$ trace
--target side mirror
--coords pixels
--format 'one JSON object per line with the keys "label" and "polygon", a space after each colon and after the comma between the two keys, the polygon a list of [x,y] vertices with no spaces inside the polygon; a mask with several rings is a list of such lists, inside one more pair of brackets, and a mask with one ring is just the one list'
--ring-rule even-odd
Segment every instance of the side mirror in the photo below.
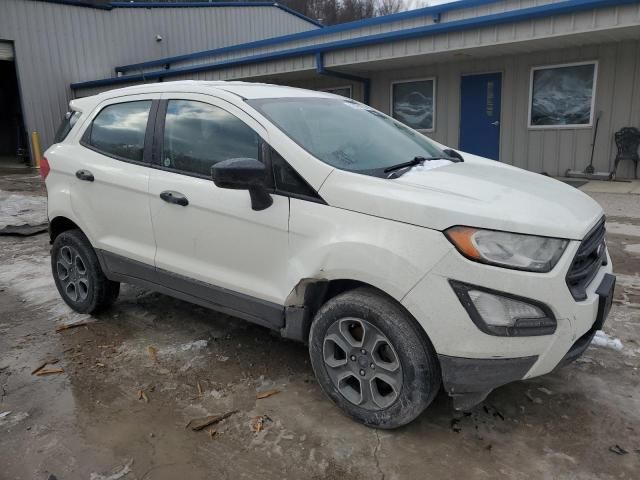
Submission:
{"label": "side mirror", "polygon": [[265,185],[268,173],[264,164],[256,159],[248,158],[236,158],[219,162],[213,165],[211,169],[212,180],[217,187],[222,188],[231,189],[248,190],[251,198],[252,209],[258,211],[263,210],[272,205],[273,201]]}
{"label": "side mirror", "polygon": [[464,162],[464,159],[460,153],[452,149],[447,148],[449,149],[444,149],[443,152],[450,157],[456,159],[460,162]]}

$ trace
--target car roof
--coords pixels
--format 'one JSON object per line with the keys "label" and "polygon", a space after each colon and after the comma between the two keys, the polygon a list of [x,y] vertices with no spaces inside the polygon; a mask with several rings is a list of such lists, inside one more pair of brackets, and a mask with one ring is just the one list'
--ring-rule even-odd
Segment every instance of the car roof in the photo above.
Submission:
{"label": "car roof", "polygon": [[335,98],[336,96],[329,93],[285,86],[262,83],[256,83],[236,81],[205,81],[183,80],[185,81],[162,82],[138,85],[106,91],[93,96],[72,100],[71,107],[82,110],[87,107],[108,99],[131,95],[153,93],[175,92],[200,93],[226,92],[245,99],[288,98],[294,97],[303,98]]}

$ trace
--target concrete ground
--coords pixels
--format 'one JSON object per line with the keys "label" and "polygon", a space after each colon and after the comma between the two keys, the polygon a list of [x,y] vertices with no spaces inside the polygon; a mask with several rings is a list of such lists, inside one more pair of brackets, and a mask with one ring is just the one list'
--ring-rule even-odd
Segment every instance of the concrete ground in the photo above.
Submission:
{"label": "concrete ground", "polygon": [[[125,286],[113,309],[94,318],[72,313],[59,298],[50,275],[47,234],[28,237],[0,237],[0,479],[116,480],[121,479],[321,479],[514,478],[638,479],[640,472],[640,194],[591,192],[609,214],[608,241],[618,278],[614,308],[603,330],[617,341],[602,338],[602,346],[591,346],[578,362],[546,376],[498,388],[484,403],[465,415],[454,413],[449,397],[440,393],[432,406],[411,425],[395,431],[375,431],[348,420],[323,394],[315,382],[304,345],[283,340],[262,328],[136,287]],[[0,190],[42,195],[37,178],[13,175],[0,177]],[[236,410],[235,414],[215,426],[196,432],[184,427],[191,419]],[[46,361],[63,372],[39,377],[31,372]],[[86,320],[88,325],[56,332],[56,325]],[[258,400],[255,393],[274,389],[280,393]],[[255,418],[264,415],[263,429],[255,433]]]}

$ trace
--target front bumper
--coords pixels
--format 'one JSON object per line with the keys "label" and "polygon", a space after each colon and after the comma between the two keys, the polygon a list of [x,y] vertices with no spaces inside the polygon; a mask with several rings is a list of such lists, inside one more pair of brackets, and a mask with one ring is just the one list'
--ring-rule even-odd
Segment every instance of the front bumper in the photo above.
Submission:
{"label": "front bumper", "polygon": [[[439,355],[444,387],[454,400],[454,408],[458,410],[466,410],[483,401],[492,390],[505,384],[525,378],[527,373],[538,360],[538,356],[532,356],[516,358],[492,359],[472,359]],[[597,330],[601,329],[604,322],[610,310],[615,284],[615,276],[607,273],[603,278],[596,292],[599,298],[596,318],[591,328],[576,341],[556,366],[556,369],[575,361],[589,346]]]}
{"label": "front bumper", "polygon": [[[609,309],[615,278],[611,273],[611,263],[607,253],[608,262],[599,269],[586,291],[586,300],[575,301],[565,283],[565,277],[579,243],[573,241],[568,250],[554,270],[546,274],[535,274],[480,265],[463,258],[456,252],[452,252],[410,292],[403,298],[403,304],[421,324],[429,336],[440,359],[444,387],[454,399],[456,409],[467,409],[483,400],[493,389],[510,382],[546,374],[578,358],[589,345],[596,330],[601,328]],[[549,306],[557,320],[557,329],[550,335],[519,337],[499,337],[482,332],[471,320],[448,282],[449,278],[462,279],[469,283],[536,300]]]}
{"label": "front bumper", "polygon": [[475,359],[455,357],[444,355],[439,355],[441,369],[444,388],[453,399],[455,410],[467,410],[483,401],[492,390],[498,387],[514,381],[521,380],[537,360],[538,356],[504,359]]}

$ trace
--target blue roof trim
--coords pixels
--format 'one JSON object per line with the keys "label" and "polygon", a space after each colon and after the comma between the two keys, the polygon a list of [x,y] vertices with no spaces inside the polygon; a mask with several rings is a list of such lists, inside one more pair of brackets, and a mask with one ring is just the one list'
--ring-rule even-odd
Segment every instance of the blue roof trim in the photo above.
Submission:
{"label": "blue roof trim", "polygon": [[72,89],[86,88],[142,81],[200,72],[227,68],[254,63],[258,63],[306,55],[310,55],[348,48],[359,47],[392,41],[405,40],[448,32],[534,19],[554,15],[611,6],[640,3],[640,0],[568,0],[561,3],[555,3],[541,6],[472,18],[468,19],[396,31],[296,48],[226,60],[207,64],[184,67],[168,70],[161,70],[140,74],[70,84]]}
{"label": "blue roof trim", "polygon": [[281,5],[276,2],[252,2],[240,1],[236,2],[230,1],[224,1],[220,2],[177,2],[173,3],[169,2],[150,2],[146,3],[140,2],[109,2],[113,8],[195,8],[218,7],[274,7],[284,11],[319,27],[325,27],[321,23],[283,5]]}
{"label": "blue roof trim", "polygon": [[439,15],[444,12],[487,5],[505,0],[459,0],[459,1],[446,4],[407,11],[385,16],[377,17],[325,27],[321,30],[313,30],[264,39],[247,43],[175,56],[167,57],[149,61],[115,67],[116,72],[124,72],[132,70],[138,70],[154,66],[163,65],[215,55],[252,48],[258,48],[287,42],[312,38],[370,26],[394,22],[418,17]]}
{"label": "blue roof trim", "polygon": [[218,7],[241,6],[274,6],[274,2],[233,2],[231,1],[217,2],[138,2],[109,2],[115,8],[171,8]]}
{"label": "blue roof trim", "polygon": [[115,8],[136,8],[140,9],[149,8],[195,8],[218,7],[272,7],[277,8],[306,21],[321,28],[325,26],[317,21],[285,6],[272,1],[255,2],[241,1],[222,1],[209,3],[207,2],[177,2],[173,3],[165,2],[150,2],[146,3],[117,1],[98,4],[87,3],[86,1],[78,0],[37,0],[45,3],[49,3],[74,6],[110,11]]}
{"label": "blue roof trim", "polygon": [[106,11],[112,10],[113,7],[108,3],[102,4],[95,4],[87,3],[81,0],[37,0],[44,3],[48,3],[64,5],[73,6],[103,10],[108,10]]}

